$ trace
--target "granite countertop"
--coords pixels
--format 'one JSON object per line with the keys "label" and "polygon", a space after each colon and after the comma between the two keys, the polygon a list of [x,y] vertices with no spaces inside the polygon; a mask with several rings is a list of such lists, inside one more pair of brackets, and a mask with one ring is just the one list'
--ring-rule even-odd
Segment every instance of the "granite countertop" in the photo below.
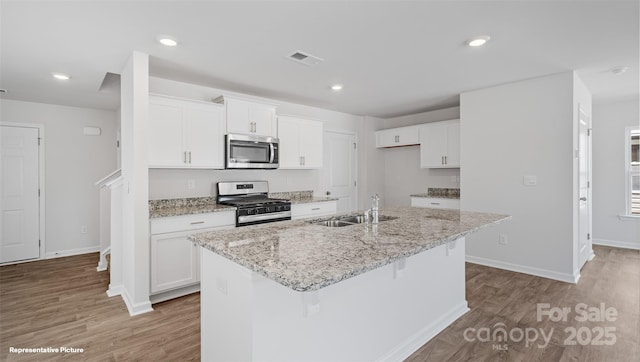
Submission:
{"label": "granite countertop", "polygon": [[497,223],[509,218],[505,215],[450,210],[402,207],[380,209],[380,215],[399,217],[394,220],[380,222],[377,226],[372,224],[359,224],[343,227],[329,227],[311,224],[306,220],[293,220],[192,235],[188,238],[195,243],[287,287],[297,291],[314,291],[338,282],[449,242],[473,232],[483,227]]}
{"label": "granite countertop", "polygon": [[217,204],[215,197],[201,197],[197,198],[170,199],[156,200],[149,200],[149,219],[176,216],[198,214],[225,211],[236,211],[235,207]]}
{"label": "granite countertop", "polygon": [[428,188],[427,193],[411,194],[410,197],[434,198],[451,199],[460,199],[460,189],[454,188]]}
{"label": "granite countertop", "polygon": [[336,198],[326,197],[313,197],[313,191],[293,191],[291,192],[279,192],[269,193],[269,197],[273,198],[277,198],[290,200],[291,204],[300,204],[317,202],[332,201],[336,201]]}

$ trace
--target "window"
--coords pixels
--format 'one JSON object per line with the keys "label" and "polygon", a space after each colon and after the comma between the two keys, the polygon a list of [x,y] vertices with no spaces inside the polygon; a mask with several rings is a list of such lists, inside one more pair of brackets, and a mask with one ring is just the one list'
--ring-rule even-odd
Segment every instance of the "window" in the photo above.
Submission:
{"label": "window", "polygon": [[626,148],[625,152],[626,156],[626,163],[627,215],[636,216],[640,217],[640,128],[633,128],[631,127],[626,129]]}

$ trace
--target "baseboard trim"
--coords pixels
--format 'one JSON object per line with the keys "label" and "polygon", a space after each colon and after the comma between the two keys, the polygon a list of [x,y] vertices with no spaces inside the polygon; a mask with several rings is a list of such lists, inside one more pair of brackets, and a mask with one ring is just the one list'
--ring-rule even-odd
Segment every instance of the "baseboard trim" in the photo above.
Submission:
{"label": "baseboard trim", "polygon": [[532,267],[514,264],[468,255],[466,255],[466,262],[512,271],[546,278],[565,282],[569,283],[576,284],[580,276],[579,272],[576,274],[561,273],[554,271]]}
{"label": "baseboard trim", "polygon": [[596,239],[594,238],[591,242],[595,245],[607,246],[612,247],[623,248],[627,249],[640,250],[640,243],[627,242],[603,239]]}
{"label": "baseboard trim", "polygon": [[154,304],[173,299],[194,293],[201,291],[200,290],[200,283],[185,287],[164,292],[158,294],[152,295],[150,297],[151,304]]}
{"label": "baseboard trim", "polygon": [[130,316],[134,316],[142,314],[153,311],[150,301],[146,301],[142,303],[134,303],[125,288],[122,288],[120,294],[129,312]]}
{"label": "baseboard trim", "polygon": [[122,294],[123,286],[121,285],[112,285],[110,284],[108,289],[107,292],[106,291],[108,297],[120,296]]}
{"label": "baseboard trim", "polygon": [[46,253],[45,258],[46,259],[58,258],[63,257],[78,255],[92,253],[100,251],[99,246],[94,246],[92,247],[72,249],[62,251],[52,252]]}
{"label": "baseboard trim", "polygon": [[455,321],[470,310],[466,301],[464,301],[453,308],[447,313],[437,320],[426,326],[408,339],[386,354],[378,359],[378,361],[403,361],[416,351],[422,346]]}

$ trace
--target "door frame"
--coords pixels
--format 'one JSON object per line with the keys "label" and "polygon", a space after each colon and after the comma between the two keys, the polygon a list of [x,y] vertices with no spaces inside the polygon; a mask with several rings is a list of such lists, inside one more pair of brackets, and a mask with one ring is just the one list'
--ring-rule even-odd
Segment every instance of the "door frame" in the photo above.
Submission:
{"label": "door frame", "polygon": [[[359,196],[361,184],[359,179],[360,174],[358,165],[359,159],[359,150],[358,146],[359,144],[358,133],[354,131],[339,130],[333,129],[326,129],[326,127],[323,131],[323,148],[324,146],[325,134],[328,132],[348,135],[353,137],[356,144],[354,155],[355,178],[354,181],[356,182],[355,189],[355,194],[354,198],[355,204],[355,210],[359,210]],[[321,185],[322,189],[325,190],[327,189],[327,185],[325,183],[325,178],[323,174]],[[324,169],[324,160],[323,163],[323,172],[327,172]],[[324,148],[323,150],[323,158],[324,156]]]}
{"label": "door frame", "polygon": [[581,119],[586,119],[587,139],[586,145],[587,149],[585,153],[587,158],[587,196],[586,206],[587,210],[587,231],[589,236],[587,240],[587,246],[589,255],[583,263],[581,250],[582,236],[580,233],[582,221],[580,215],[580,159],[578,159],[577,166],[577,200],[578,224],[577,228],[578,234],[577,257],[579,271],[588,261],[592,261],[595,256],[593,249],[593,233],[592,208],[593,204],[592,199],[592,178],[593,180],[592,169],[592,116],[585,112],[581,104],[578,104],[577,124],[578,150],[578,157],[580,157],[579,141],[581,126]]}
{"label": "door frame", "polygon": [[[46,232],[45,193],[45,130],[44,124],[24,123],[18,122],[0,121],[0,126],[27,128],[33,128],[38,129],[39,139],[40,141],[38,153],[39,162],[38,179],[38,186],[40,191],[39,198],[39,238],[40,242],[39,249],[39,257],[37,260],[45,259],[46,241]],[[9,262],[2,264],[5,265],[15,264],[32,261],[35,260],[27,260],[25,261]]]}

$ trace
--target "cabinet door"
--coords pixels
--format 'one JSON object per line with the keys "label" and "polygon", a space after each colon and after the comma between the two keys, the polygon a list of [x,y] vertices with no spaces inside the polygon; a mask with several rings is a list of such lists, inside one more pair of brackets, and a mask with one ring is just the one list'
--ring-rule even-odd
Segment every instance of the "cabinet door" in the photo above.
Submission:
{"label": "cabinet door", "polygon": [[298,120],[292,117],[284,116],[278,116],[278,123],[279,153],[279,168],[285,169],[286,168],[300,168],[302,165],[300,151],[300,129]]}
{"label": "cabinet door", "polygon": [[149,112],[149,122],[148,155],[149,167],[185,167],[185,138],[183,133],[184,107],[179,103],[173,101],[155,97],[150,97]]}
{"label": "cabinet door", "polygon": [[419,136],[419,127],[415,126],[416,127],[406,127],[396,128],[396,132],[398,136],[398,143],[403,146],[408,145],[416,145],[420,143]]}
{"label": "cabinet door", "polygon": [[447,131],[447,137],[448,145],[447,143],[446,166],[449,167],[460,167],[460,126],[458,122],[448,126]]}
{"label": "cabinet door", "polygon": [[276,137],[277,134],[275,124],[275,109],[271,106],[264,105],[258,104],[252,104],[250,108],[250,117],[249,121],[253,123],[253,134],[263,136]]}
{"label": "cabinet door", "polygon": [[188,167],[201,168],[220,169],[224,168],[224,138],[222,126],[222,109],[220,106],[194,103],[187,106],[186,117],[186,131],[188,159]]}
{"label": "cabinet door", "polygon": [[444,162],[444,157],[447,151],[447,125],[437,124],[433,124],[422,127],[420,134],[421,143],[420,144],[420,152],[421,168],[438,168],[445,167]]}
{"label": "cabinet door", "polygon": [[246,101],[225,98],[226,112],[226,117],[227,133],[251,134],[253,128],[250,122],[250,103]]}
{"label": "cabinet door", "polygon": [[194,232],[178,232],[174,233],[151,235],[151,293],[156,293],[189,285],[194,284],[199,282],[199,251],[197,246],[187,239],[187,236]]}
{"label": "cabinet door", "polygon": [[323,123],[319,121],[304,120],[300,124],[300,137],[299,135],[300,143],[300,154],[302,158],[302,164],[303,168],[311,169],[314,168],[323,168]]}
{"label": "cabinet door", "polygon": [[398,145],[399,140],[398,138],[399,136],[395,129],[376,131],[376,148],[387,147],[393,147]]}

